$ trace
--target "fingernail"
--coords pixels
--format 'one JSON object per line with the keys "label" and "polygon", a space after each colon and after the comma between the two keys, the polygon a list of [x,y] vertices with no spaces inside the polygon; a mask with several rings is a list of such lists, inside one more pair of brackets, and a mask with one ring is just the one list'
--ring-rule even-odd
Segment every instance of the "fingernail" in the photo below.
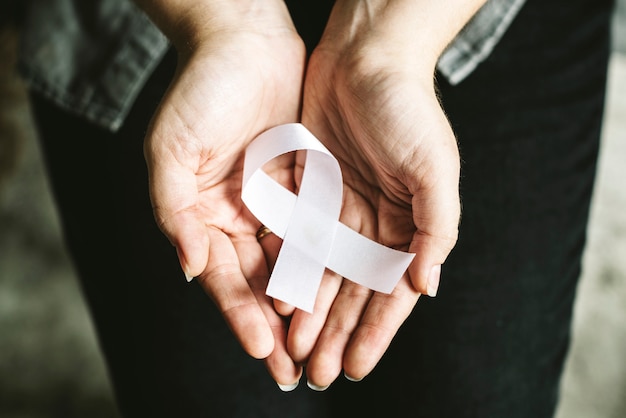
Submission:
{"label": "fingernail", "polygon": [[292,391],[298,387],[299,382],[297,380],[295,383],[287,385],[285,385],[277,383],[277,384],[281,391],[285,392],[289,392]]}
{"label": "fingernail", "polygon": [[182,252],[179,247],[175,247],[177,255],[181,268],[182,269],[185,276],[187,282],[191,282],[192,281],[194,277],[189,275],[186,270],[187,270],[187,267],[185,262],[183,261],[184,259],[182,255]]}
{"label": "fingernail", "polygon": [[433,297],[437,295],[438,288],[439,286],[441,269],[441,265],[435,265],[431,270],[430,274],[428,278],[427,287],[427,292],[428,296]]}
{"label": "fingernail", "polygon": [[330,385],[323,386],[319,386],[314,384],[307,380],[307,386],[311,389],[318,392],[325,391],[329,386]]}
{"label": "fingernail", "polygon": [[356,379],[358,378],[355,378],[351,377],[344,372],[344,377],[348,380],[352,382],[359,382],[363,380],[363,377]]}

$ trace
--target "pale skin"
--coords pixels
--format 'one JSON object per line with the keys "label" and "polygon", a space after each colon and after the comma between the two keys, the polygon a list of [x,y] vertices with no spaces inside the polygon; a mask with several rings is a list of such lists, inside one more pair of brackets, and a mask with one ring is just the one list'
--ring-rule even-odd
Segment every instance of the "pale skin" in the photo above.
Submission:
{"label": "pale skin", "polygon": [[[175,45],[179,53],[179,69],[152,122],[144,144],[150,179],[150,192],[157,224],[176,248],[185,275],[195,277],[215,302],[246,353],[264,360],[271,377],[286,391],[294,388],[306,366],[307,381],[313,389],[323,390],[342,373],[354,380],[362,379],[374,368],[422,294],[436,295],[442,265],[456,242],[460,209],[458,189],[459,159],[455,137],[436,97],[433,74],[438,56],[485,0],[449,1],[405,0],[387,1],[337,0],[323,37],[307,64],[305,51],[283,2],[278,0],[137,0]],[[386,245],[417,254],[391,296],[373,292],[329,272],[325,276],[312,315],[268,298],[264,291],[280,241],[271,235],[258,244],[255,234],[260,224],[247,210],[240,199],[243,152],[256,135],[278,124],[302,121],[339,159],[344,177],[344,200],[341,221],[359,232]],[[271,173],[288,187],[296,188],[301,159],[287,156],[271,166]]]}

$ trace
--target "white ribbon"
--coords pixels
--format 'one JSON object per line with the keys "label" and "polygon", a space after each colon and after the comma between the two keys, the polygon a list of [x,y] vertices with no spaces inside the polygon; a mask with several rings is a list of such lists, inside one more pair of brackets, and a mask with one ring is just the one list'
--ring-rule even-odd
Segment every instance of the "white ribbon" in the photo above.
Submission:
{"label": "white ribbon", "polygon": [[[294,123],[278,126],[259,135],[246,149],[242,189],[242,200],[257,219],[283,240],[282,245],[266,290],[267,295],[309,312],[313,312],[316,296],[326,267],[345,278],[379,292],[390,294],[413,259],[414,254],[398,251],[379,244],[361,235],[338,221],[341,209],[343,187],[342,174],[337,160],[303,125]],[[306,149],[306,159],[298,196],[286,189],[262,170],[263,165],[281,154]]]}

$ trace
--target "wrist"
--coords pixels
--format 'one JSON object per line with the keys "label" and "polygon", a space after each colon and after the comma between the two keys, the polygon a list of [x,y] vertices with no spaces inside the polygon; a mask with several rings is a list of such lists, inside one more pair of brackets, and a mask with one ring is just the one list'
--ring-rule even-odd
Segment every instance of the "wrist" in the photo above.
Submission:
{"label": "wrist", "polygon": [[281,34],[285,33],[296,34],[288,11],[283,1],[277,0],[134,0],[146,13],[179,51],[192,50],[202,43],[219,34],[243,32],[265,34],[271,35],[273,33]]}
{"label": "wrist", "polygon": [[374,0],[365,2],[360,0],[337,0],[318,48],[342,57],[351,57],[359,62],[365,60],[371,65],[413,68],[413,72],[422,73],[431,79],[440,55],[465,24],[485,2],[485,0],[443,0],[434,2],[429,0]]}

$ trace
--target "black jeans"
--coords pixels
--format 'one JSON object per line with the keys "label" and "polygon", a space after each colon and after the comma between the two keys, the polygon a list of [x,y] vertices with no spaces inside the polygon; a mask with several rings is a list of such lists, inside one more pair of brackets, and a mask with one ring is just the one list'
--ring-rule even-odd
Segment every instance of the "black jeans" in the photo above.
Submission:
{"label": "black jeans", "polygon": [[[259,362],[248,357],[238,345],[210,300],[195,282],[186,284],[174,251],[153,221],[142,147],[146,125],[172,75],[176,57],[170,53],[144,89],[122,129],[114,135],[66,113],[34,94],[33,107],[68,245],[94,319],[120,407],[125,416],[252,417],[316,417],[373,414],[386,417],[551,417],[557,401],[559,380],[568,347],[572,309],[580,267],[599,144],[609,43],[610,1],[589,0],[558,1],[530,0],[494,52],[467,80],[454,87],[439,79],[441,101],[457,134],[462,158],[461,190],[464,209],[459,241],[444,267],[439,295],[434,299],[422,298],[374,372],[359,384],[340,378],[324,393],[313,392],[303,384],[292,393],[281,393]],[[314,43],[322,27],[313,14],[294,10],[294,17],[307,41]],[[320,22],[328,10],[320,8]]]}

